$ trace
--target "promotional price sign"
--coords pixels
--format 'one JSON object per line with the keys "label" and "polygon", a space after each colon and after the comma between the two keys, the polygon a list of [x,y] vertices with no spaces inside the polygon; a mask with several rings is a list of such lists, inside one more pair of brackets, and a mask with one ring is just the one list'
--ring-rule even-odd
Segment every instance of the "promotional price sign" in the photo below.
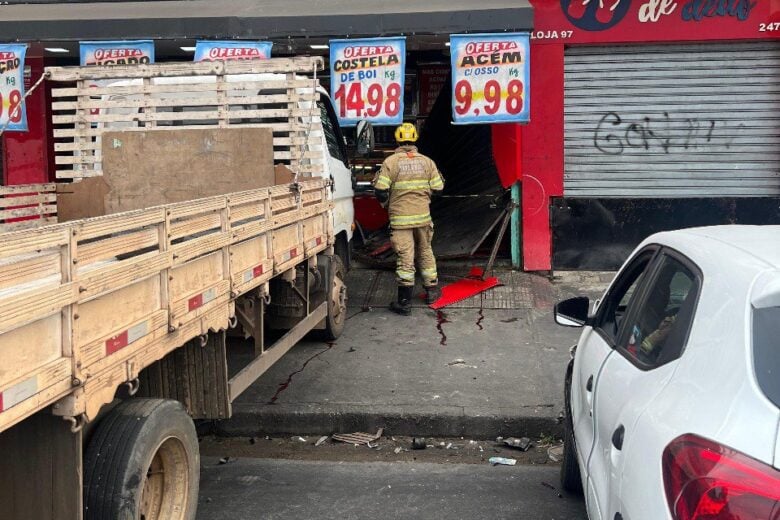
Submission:
{"label": "promotional price sign", "polygon": [[236,60],[257,59],[266,59],[270,58],[271,54],[272,43],[259,41],[236,41],[197,41],[195,50],[194,61]]}
{"label": "promotional price sign", "polygon": [[513,34],[476,34],[451,36],[451,45],[453,120],[454,124],[497,123],[512,122],[517,123],[529,121],[529,59],[530,53],[528,33],[515,33]]}
{"label": "promotional price sign", "polygon": [[404,104],[405,37],[393,38],[360,39],[350,40],[331,40],[330,45],[331,96],[334,101],[339,121],[343,126],[355,126],[359,120],[367,120],[377,125],[397,125],[403,122]]}
{"label": "promotional price sign", "polygon": [[7,123],[6,131],[27,131],[27,122],[25,106],[22,102],[25,90],[24,77],[24,63],[27,45],[21,45],[0,45],[0,128],[4,128]]}
{"label": "promotional price sign", "polygon": [[139,64],[147,64],[154,63],[155,59],[155,52],[153,40],[140,40],[138,41],[112,41],[96,42],[86,41],[80,42],[80,61],[81,65],[116,65]]}

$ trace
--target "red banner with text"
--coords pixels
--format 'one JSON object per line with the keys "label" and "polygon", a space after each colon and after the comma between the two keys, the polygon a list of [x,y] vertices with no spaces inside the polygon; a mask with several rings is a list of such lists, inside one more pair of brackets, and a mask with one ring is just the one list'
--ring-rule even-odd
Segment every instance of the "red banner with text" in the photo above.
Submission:
{"label": "red banner with text", "polygon": [[758,39],[780,39],[780,0],[531,0],[534,7],[534,29],[530,36],[533,43],[615,43],[692,41]]}

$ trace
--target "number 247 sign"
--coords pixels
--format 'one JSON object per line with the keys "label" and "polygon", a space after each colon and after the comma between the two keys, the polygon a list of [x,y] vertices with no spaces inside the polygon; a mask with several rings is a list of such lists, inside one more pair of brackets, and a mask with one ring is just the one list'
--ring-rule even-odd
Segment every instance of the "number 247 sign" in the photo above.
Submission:
{"label": "number 247 sign", "polygon": [[497,123],[509,122],[521,123],[529,121],[529,33],[515,33],[513,34],[485,34],[451,35],[451,44],[453,119],[454,124]]}

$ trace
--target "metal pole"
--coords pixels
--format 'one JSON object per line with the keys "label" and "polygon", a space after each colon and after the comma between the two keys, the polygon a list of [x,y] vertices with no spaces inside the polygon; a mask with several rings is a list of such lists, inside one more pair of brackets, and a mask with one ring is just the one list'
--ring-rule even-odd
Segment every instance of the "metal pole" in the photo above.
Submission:
{"label": "metal pole", "polygon": [[511,186],[511,198],[513,206],[511,214],[511,260],[513,269],[521,269],[521,251],[520,244],[521,240],[520,217],[520,182],[518,181]]}

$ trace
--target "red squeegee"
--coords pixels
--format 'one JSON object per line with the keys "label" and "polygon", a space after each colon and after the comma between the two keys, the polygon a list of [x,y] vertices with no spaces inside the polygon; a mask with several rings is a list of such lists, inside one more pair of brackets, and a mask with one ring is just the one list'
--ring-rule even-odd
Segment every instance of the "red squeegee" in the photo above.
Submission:
{"label": "red squeegee", "polygon": [[479,267],[472,267],[468,276],[451,284],[442,287],[441,293],[441,297],[428,307],[437,310],[461,301],[497,286],[502,285],[496,276],[483,279],[483,270]]}
{"label": "red squeegee", "polygon": [[501,225],[492,248],[486,268],[472,267],[468,276],[451,284],[447,285],[441,288],[442,296],[428,307],[437,310],[474,296],[501,284],[496,277],[485,278],[486,274],[492,274],[493,266],[500,245],[509,223],[514,206],[511,202],[504,211],[489,228],[485,236],[489,234],[500,221]]}

